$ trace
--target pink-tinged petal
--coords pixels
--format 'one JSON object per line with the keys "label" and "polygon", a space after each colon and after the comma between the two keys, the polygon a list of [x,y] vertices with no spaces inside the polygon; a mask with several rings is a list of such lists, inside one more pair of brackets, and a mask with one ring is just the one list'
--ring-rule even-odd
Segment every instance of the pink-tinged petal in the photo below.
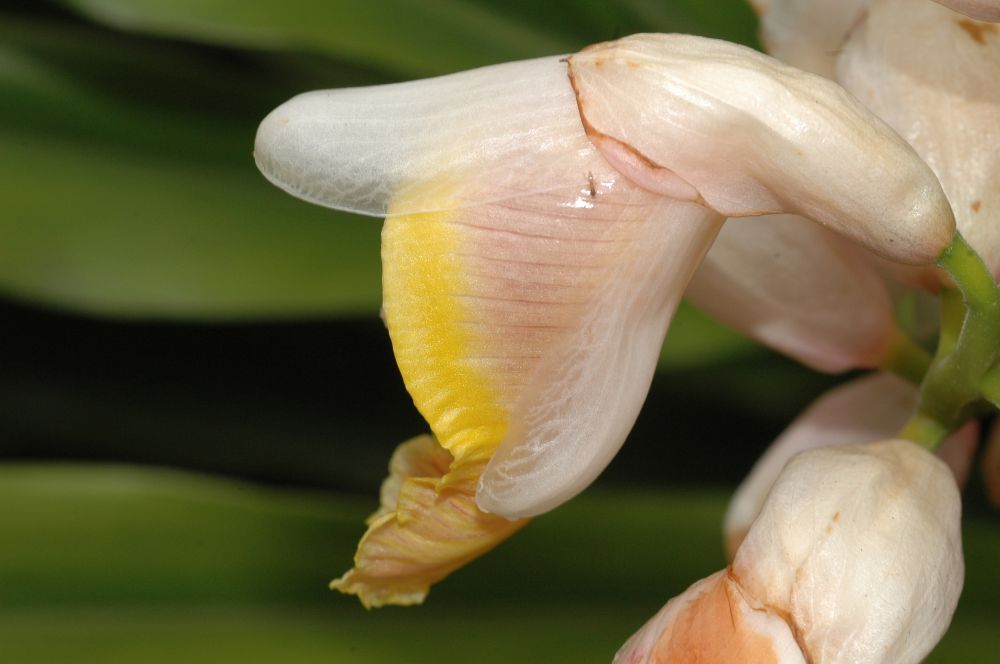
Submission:
{"label": "pink-tinged petal", "polygon": [[[902,429],[915,410],[918,394],[916,386],[890,373],[877,373],[845,383],[824,394],[795,419],[766,451],[734,493],[726,512],[723,529],[727,553],[731,560],[762,509],[772,487],[789,460],[801,452],[826,446],[860,443],[891,438]],[[979,428],[975,422],[970,422],[947,438],[936,453],[951,469],[958,486],[964,486],[978,442]]]}
{"label": "pink-tinged petal", "polygon": [[878,366],[896,334],[892,303],[881,277],[862,250],[823,228],[791,215],[776,215],[746,220],[731,220],[726,223],[685,293],[691,302],[711,316],[746,335],[820,371],[839,372],[854,368]]}
{"label": "pink-tinged petal", "polygon": [[640,188],[611,168],[584,133],[564,62],[551,58],[487,68],[422,82],[301,95],[276,109],[261,125],[254,154],[270,180],[297,195],[323,205],[388,216],[382,234],[384,317],[405,384],[450,463],[444,469],[386,482],[384,504],[360,545],[355,568],[336,584],[370,604],[419,602],[431,583],[513,532],[520,524],[480,510],[472,499],[490,511],[512,518],[539,513],[584,489],[620,447],[644,400],[669,320],[687,282],[723,222],[718,214],[693,203],[668,199]]}
{"label": "pink-tinged petal", "polygon": [[592,46],[569,58],[570,73],[587,134],[615,168],[641,186],[664,195],[701,202],[729,218],[784,212],[799,214],[823,224],[898,262],[917,264],[933,262],[952,239],[955,220],[937,178],[904,140],[834,82],[790,67],[750,49],[720,41],[689,36],[643,34]]}
{"label": "pink-tinged petal", "polygon": [[768,53],[789,64],[832,79],[836,72],[836,57],[851,31],[862,18],[870,0],[768,0],[764,2],[751,2],[760,17],[760,37]]}
{"label": "pink-tinged petal", "polygon": [[680,595],[674,598],[630,639],[616,654],[613,664],[689,664],[699,662],[718,664],[805,664],[805,660],[787,623],[776,613],[757,609],[748,603],[730,571],[726,569],[697,582]]}
{"label": "pink-tinged petal", "polygon": [[961,593],[964,572],[960,526],[961,500],[951,472],[940,459],[909,441],[892,440],[875,443],[826,447],[798,454],[785,466],[733,562],[733,573],[751,605],[787,616],[810,662],[914,664],[923,660],[947,629]]}
{"label": "pink-tinged petal", "polygon": [[721,218],[694,204],[660,198],[649,216],[629,225],[614,267],[603,274],[563,332],[539,352],[512,412],[508,429],[480,481],[476,502],[485,510],[513,518],[538,515],[573,497],[591,483],[618,451],[632,427],[648,391],[667,327],[690,277],[721,224]]}
{"label": "pink-tinged petal", "polygon": [[954,210],[959,231],[982,256],[996,278],[1000,275],[1000,92],[1000,25],[975,21],[936,3],[905,0],[874,0],[865,23],[854,32],[840,57],[839,78],[845,87],[904,137],[937,174]]}
{"label": "pink-tinged petal", "polygon": [[1000,1],[996,0],[935,0],[935,1],[956,11],[978,20],[994,22],[1000,22]]}

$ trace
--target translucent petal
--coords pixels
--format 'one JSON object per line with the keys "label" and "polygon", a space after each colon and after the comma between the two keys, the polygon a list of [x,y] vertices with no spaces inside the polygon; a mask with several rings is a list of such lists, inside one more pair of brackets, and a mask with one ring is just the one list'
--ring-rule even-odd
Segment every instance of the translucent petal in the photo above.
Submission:
{"label": "translucent petal", "polygon": [[996,278],[1000,276],[1000,94],[1000,26],[990,23],[979,23],[935,3],[904,0],[875,0],[863,25],[852,35],[840,58],[839,77],[844,86],[908,140],[939,177],[954,210],[959,230],[983,257]]}
{"label": "translucent petal", "polygon": [[1000,22],[1000,1],[996,0],[935,0],[939,3],[973,18],[983,21]]}
{"label": "translucent petal", "polygon": [[686,196],[731,217],[783,212],[797,213],[824,224],[895,261],[915,264],[933,262],[952,238],[955,220],[935,175],[900,137],[835,83],[790,67],[744,47],[709,39],[680,35],[638,35],[590,47],[568,59],[583,122],[592,141],[621,173],[646,188],[677,197]]}
{"label": "translucent petal", "polygon": [[862,18],[870,0],[761,0],[753,3],[760,16],[760,37],[768,53],[789,64],[831,79],[835,77],[837,55],[850,32]]}
{"label": "translucent petal", "polygon": [[[915,386],[892,374],[879,372],[843,384],[826,393],[814,402],[787,427],[757,462],[733,495],[725,515],[723,528],[727,553],[731,559],[758,515],[775,481],[789,460],[800,452],[825,446],[858,443],[887,439],[897,434],[912,415],[917,404],[918,392]],[[964,485],[978,441],[979,428],[974,422],[951,435],[939,449],[938,454],[952,470],[958,486]]]}
{"label": "translucent petal", "polygon": [[750,337],[819,370],[833,372],[877,365],[888,349],[896,330],[890,298],[881,278],[863,251],[823,228],[792,215],[772,215],[750,220],[731,220],[727,222],[693,278],[685,297],[711,316]]}
{"label": "translucent petal", "polygon": [[787,615],[809,661],[837,664],[855,663],[916,664],[928,654],[947,629],[961,593],[964,572],[960,526],[961,500],[951,471],[934,455],[908,441],[892,440],[875,443],[826,447],[798,454],[785,467],[771,491],[761,513],[737,553],[731,569],[752,606]]}
{"label": "translucent petal", "polygon": [[254,150],[257,165],[269,180],[292,194],[320,205],[384,217],[392,200],[394,215],[442,210],[442,205],[462,206],[476,205],[534,192],[560,189],[576,193],[587,174],[560,160],[571,150],[592,151],[592,146],[579,140],[581,129],[572,91],[567,83],[566,66],[558,57],[503,64],[431,79],[363,88],[315,91],[299,95],[272,111],[259,126]]}

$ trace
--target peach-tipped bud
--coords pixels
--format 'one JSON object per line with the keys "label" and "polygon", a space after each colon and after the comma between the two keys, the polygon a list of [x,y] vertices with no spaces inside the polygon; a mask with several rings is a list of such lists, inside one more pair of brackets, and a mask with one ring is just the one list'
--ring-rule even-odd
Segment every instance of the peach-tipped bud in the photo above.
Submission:
{"label": "peach-tipped bud", "polygon": [[620,650],[616,662],[631,664],[706,661],[722,663],[810,662],[816,664],[916,664],[928,654],[947,629],[961,592],[964,569],[961,551],[959,495],[952,475],[944,463],[925,450],[907,441],[890,440],[877,443],[822,448],[797,455],[784,469],[730,568],[696,584],[670,603]]}

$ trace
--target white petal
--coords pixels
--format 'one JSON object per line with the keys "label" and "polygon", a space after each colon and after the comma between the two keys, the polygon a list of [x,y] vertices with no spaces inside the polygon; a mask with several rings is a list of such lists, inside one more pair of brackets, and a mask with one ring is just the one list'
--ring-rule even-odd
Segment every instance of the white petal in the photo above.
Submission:
{"label": "white petal", "polygon": [[685,293],[691,302],[716,319],[750,337],[819,370],[833,372],[877,365],[890,345],[895,331],[891,300],[880,276],[862,251],[823,228],[792,215],[774,215],[748,220],[731,220],[726,223]]}
{"label": "white petal", "polygon": [[568,59],[584,125],[592,141],[622,174],[648,189],[674,196],[685,194],[729,217],[791,212],[816,220],[896,261],[916,264],[933,262],[952,238],[955,220],[935,175],[900,137],[835,83],[790,67],[745,47],[709,39],[680,35],[638,35],[592,46]]}
{"label": "white petal", "polygon": [[984,21],[1000,22],[1000,1],[996,0],[935,0],[939,3],[973,18]]}
{"label": "white petal", "polygon": [[735,558],[732,571],[754,605],[787,614],[810,661],[832,664],[863,662],[893,664],[920,663],[946,631],[961,593],[964,572],[960,527],[961,502],[952,474],[941,460],[911,442],[892,440],[878,443],[826,447],[799,454],[787,464]]}
{"label": "white petal", "polygon": [[976,22],[935,3],[906,0],[877,0],[872,3],[866,22],[849,39],[840,60],[839,77],[844,86],[906,138],[937,174],[952,205],[959,230],[984,259],[996,277],[1000,277],[1000,84],[1000,25]]}
{"label": "white petal", "polygon": [[407,207],[394,206],[394,214],[436,211],[447,201],[454,206],[473,205],[568,185],[575,191],[585,174],[562,167],[555,157],[564,155],[568,148],[578,149],[580,125],[573,94],[567,82],[566,65],[556,57],[498,65],[431,79],[373,87],[318,91],[301,94],[272,111],[259,126],[255,147],[257,165],[269,180],[292,194],[321,205],[378,216],[386,215],[390,200],[405,201]]}
{"label": "white petal", "polygon": [[484,510],[513,518],[540,514],[567,500],[589,485],[609,462],[625,440],[646,396],[667,327],[687,282],[721,224],[721,218],[699,206],[664,198],[633,239],[614,272],[597,292],[580,321],[547,352],[512,412],[508,431],[481,478],[476,503]]}
{"label": "white petal", "polygon": [[768,53],[787,63],[808,71],[830,78],[835,78],[837,55],[848,35],[861,19],[870,0],[770,0],[757,7],[760,18],[760,37]]}

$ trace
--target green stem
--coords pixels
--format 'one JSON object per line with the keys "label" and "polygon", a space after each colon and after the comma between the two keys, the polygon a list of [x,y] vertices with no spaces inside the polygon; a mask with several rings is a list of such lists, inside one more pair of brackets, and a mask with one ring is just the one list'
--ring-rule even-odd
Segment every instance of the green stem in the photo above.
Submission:
{"label": "green stem", "polygon": [[901,435],[932,448],[936,446],[947,432],[954,430],[967,418],[978,412],[986,388],[996,397],[995,382],[991,371],[1000,358],[1000,290],[978,255],[957,232],[953,240],[937,262],[953,279],[961,295],[960,303],[954,292],[946,290],[942,293],[942,331],[938,349],[922,383],[918,411]]}
{"label": "green stem", "polygon": [[932,358],[927,352],[901,331],[897,329],[887,352],[879,364],[879,368],[894,373],[908,381],[917,385],[921,383],[931,364]]}
{"label": "green stem", "polygon": [[984,398],[994,405],[996,408],[1000,409],[1000,367],[994,366],[983,378],[979,384],[980,391]]}

